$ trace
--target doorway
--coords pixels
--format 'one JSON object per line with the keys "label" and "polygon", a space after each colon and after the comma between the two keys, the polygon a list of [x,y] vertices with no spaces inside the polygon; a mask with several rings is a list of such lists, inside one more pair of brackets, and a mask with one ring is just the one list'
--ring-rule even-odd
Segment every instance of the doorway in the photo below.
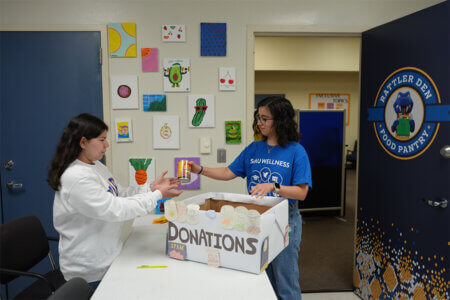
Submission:
{"label": "doorway", "polygon": [[[356,28],[351,32],[345,33],[324,29],[320,32],[313,32],[308,28],[298,28],[298,32],[291,28],[263,28],[251,27],[248,32],[247,81],[247,112],[253,112],[253,108],[248,105],[254,94],[265,94],[284,93],[296,109],[309,109],[309,93],[323,92],[328,93],[350,93],[352,102],[350,122],[351,131],[347,125],[345,145],[353,145],[358,136],[359,112],[359,67],[360,31]],[[307,292],[353,290],[354,246],[356,206],[356,169],[345,169],[346,179],[343,186],[346,192],[345,214],[341,217],[334,211],[323,210],[302,212],[304,222],[301,249],[299,257],[300,281],[302,291]],[[286,63],[278,69],[272,65],[258,66],[257,57],[262,44],[272,43],[275,48],[285,48],[286,44],[297,44],[301,39],[305,42],[314,40],[322,42],[328,39],[353,39],[357,44],[356,50],[357,62],[353,70],[315,70],[313,66],[304,66],[305,70],[296,70],[297,61],[288,67]],[[247,115],[248,123],[254,117]],[[291,39],[297,42],[285,42]],[[269,49],[264,55],[270,55]],[[325,42],[322,47],[327,47]]]}

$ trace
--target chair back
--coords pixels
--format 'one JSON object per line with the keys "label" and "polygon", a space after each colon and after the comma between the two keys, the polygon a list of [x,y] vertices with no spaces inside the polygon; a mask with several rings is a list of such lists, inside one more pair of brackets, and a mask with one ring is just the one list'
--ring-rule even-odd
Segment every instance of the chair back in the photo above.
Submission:
{"label": "chair back", "polygon": [[93,293],[92,289],[89,285],[84,279],[77,277],[71,279],[64,284],[53,293],[47,300],[89,300]]}
{"label": "chair back", "polygon": [[[45,231],[39,219],[34,216],[25,216],[0,225],[0,268],[13,269],[22,271],[26,271],[35,265],[48,255],[50,249]],[[0,280],[1,284],[5,284],[19,276],[17,275],[7,275],[3,273],[0,276]]]}

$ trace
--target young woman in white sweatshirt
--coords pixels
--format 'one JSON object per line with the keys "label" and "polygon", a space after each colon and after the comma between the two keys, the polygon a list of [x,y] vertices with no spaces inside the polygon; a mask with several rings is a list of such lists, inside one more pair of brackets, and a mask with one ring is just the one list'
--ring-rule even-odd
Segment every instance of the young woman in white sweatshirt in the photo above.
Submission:
{"label": "young woman in white sweatshirt", "polygon": [[147,214],[156,207],[156,202],[162,198],[170,198],[178,196],[183,191],[177,190],[178,184],[176,178],[165,178],[167,171],[163,172],[157,179],[148,186],[122,188],[114,179],[110,172],[99,160],[102,159],[109,145],[106,139],[108,127],[100,118],[87,114],[80,114],[71,120],[63,133],[52,161],[47,180],[51,188],[55,190],[54,207],[54,225],[60,236],[59,244],[60,268],[66,280],[76,277],[82,277],[95,287],[102,278],[114,259],[118,256],[122,248],[123,242],[121,238],[124,221]]}

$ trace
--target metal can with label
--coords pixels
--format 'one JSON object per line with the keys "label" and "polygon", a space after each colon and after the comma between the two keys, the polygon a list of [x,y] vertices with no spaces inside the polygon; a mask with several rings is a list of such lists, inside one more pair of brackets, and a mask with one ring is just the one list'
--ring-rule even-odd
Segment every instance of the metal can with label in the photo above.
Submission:
{"label": "metal can with label", "polygon": [[188,160],[180,160],[178,163],[178,172],[177,177],[179,182],[182,183],[189,183],[191,180],[191,167]]}

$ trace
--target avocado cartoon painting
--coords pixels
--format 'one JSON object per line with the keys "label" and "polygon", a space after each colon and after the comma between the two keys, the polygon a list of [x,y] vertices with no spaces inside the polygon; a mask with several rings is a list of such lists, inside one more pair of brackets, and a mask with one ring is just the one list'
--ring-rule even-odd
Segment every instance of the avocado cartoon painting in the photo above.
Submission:
{"label": "avocado cartoon painting", "polygon": [[164,92],[190,92],[190,59],[163,59],[163,70]]}
{"label": "avocado cartoon painting", "polygon": [[189,127],[194,128],[215,127],[215,118],[214,99],[214,95],[188,95],[188,115]]}

